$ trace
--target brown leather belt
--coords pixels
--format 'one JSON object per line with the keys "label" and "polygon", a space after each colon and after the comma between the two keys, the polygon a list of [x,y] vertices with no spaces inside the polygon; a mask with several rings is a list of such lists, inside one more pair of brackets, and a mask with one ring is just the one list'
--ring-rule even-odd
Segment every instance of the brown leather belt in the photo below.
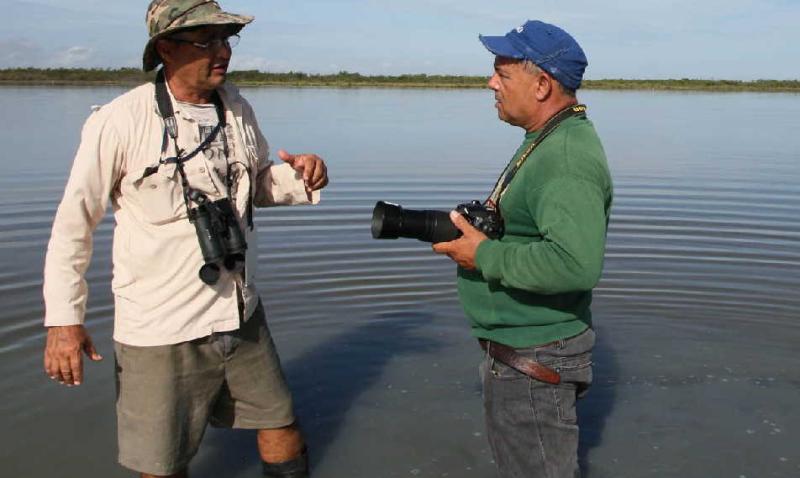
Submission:
{"label": "brown leather belt", "polygon": [[559,373],[552,369],[536,361],[518,354],[514,348],[495,342],[483,339],[479,339],[480,346],[487,352],[489,356],[522,373],[543,382],[555,385],[559,384],[561,380]]}

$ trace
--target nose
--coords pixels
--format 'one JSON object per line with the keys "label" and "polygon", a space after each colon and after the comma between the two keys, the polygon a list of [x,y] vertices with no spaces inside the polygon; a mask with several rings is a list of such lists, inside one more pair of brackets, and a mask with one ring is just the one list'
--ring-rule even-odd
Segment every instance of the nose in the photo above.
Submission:
{"label": "nose", "polygon": [[231,59],[232,53],[232,49],[230,45],[224,42],[217,50],[216,55],[218,59],[227,60]]}
{"label": "nose", "polygon": [[496,91],[499,89],[499,85],[498,74],[495,72],[489,79],[487,83],[487,87],[492,90]]}

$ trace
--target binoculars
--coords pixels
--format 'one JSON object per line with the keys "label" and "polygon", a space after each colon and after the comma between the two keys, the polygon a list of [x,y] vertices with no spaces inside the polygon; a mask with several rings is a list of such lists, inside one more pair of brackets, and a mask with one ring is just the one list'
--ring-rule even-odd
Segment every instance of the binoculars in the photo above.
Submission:
{"label": "binoculars", "polygon": [[206,195],[195,190],[191,190],[188,195],[189,199],[196,203],[197,207],[189,210],[189,220],[194,224],[204,261],[204,265],[199,269],[199,277],[205,284],[212,285],[217,283],[220,277],[222,267],[230,271],[237,271],[242,270],[245,261],[246,241],[229,198],[225,198],[211,202]]}

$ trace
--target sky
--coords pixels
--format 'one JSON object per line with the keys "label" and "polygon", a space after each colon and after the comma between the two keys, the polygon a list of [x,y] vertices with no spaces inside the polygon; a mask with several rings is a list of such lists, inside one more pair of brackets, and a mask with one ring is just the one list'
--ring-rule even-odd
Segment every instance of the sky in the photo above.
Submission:
{"label": "sky", "polygon": [[[231,68],[281,72],[333,73],[347,71],[373,75],[414,73],[468,75],[489,75],[493,59],[478,41],[478,34],[502,35],[531,18],[553,23],[570,32],[583,47],[590,62],[585,77],[591,79],[691,78],[745,80],[766,79],[800,79],[800,0],[543,0],[305,0],[285,1],[257,0],[219,0],[226,11],[254,15],[257,19],[242,32],[242,40],[235,50]],[[0,0],[0,11],[7,15],[0,33],[0,68],[23,67],[140,67],[142,50],[148,38],[144,18],[148,0]]]}

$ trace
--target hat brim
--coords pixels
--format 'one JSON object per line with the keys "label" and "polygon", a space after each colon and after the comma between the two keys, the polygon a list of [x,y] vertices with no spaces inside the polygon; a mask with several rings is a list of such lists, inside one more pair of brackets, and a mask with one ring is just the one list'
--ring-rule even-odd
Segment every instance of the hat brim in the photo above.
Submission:
{"label": "hat brim", "polygon": [[505,57],[520,60],[525,58],[523,54],[513,46],[506,36],[489,36],[479,35],[479,39],[486,48],[492,53],[497,56]]}
{"label": "hat brim", "polygon": [[150,71],[157,67],[162,61],[156,50],[155,45],[158,40],[179,31],[202,26],[223,25],[229,25],[236,28],[234,34],[239,32],[246,25],[252,22],[255,17],[244,15],[240,15],[222,12],[213,15],[204,17],[201,20],[184,22],[177,26],[169,28],[158,34],[150,38],[144,50],[143,57],[143,70],[146,72]]}

